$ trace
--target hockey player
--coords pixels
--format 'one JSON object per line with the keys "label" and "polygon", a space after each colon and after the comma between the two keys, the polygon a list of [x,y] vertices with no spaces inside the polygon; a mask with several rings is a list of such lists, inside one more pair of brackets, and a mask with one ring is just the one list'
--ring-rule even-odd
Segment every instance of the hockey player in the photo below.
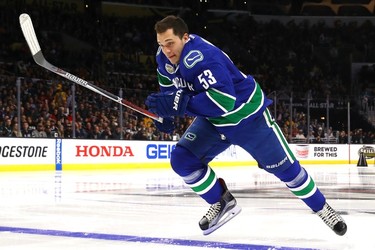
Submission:
{"label": "hockey player", "polygon": [[173,169],[191,189],[211,205],[208,211],[199,222],[200,227],[205,235],[209,234],[237,215],[241,210],[233,196],[228,189],[223,179],[217,177],[214,170],[208,165],[212,159],[232,144],[240,146],[252,155],[261,168],[279,178],[291,192],[304,202],[311,209],[338,235],[345,235],[347,228],[346,224],[340,215],[328,205],[324,196],[317,187],[312,178],[296,159],[289,147],[280,129],[266,107],[272,103],[267,99],[260,86],[252,76],[243,74],[225,53],[198,35],[190,34],[187,26],[183,19],[175,16],[168,16],[154,24],[159,48],[156,55],[158,79],[161,91],[148,96],[146,102],[149,110],[164,118],[163,123],[154,122],[158,129],[164,132],[171,133],[174,129],[173,117],[187,115],[196,117],[179,141],[171,154],[171,165]]}

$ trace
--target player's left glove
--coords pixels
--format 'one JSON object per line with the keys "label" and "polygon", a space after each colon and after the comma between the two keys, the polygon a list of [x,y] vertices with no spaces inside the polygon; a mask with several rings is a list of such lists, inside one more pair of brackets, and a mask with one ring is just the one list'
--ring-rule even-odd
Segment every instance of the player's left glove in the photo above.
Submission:
{"label": "player's left glove", "polygon": [[145,103],[150,111],[160,116],[160,117],[183,116],[185,113],[188,102],[190,97],[187,95],[181,89],[174,92],[170,91],[162,93],[154,93],[148,96]]}

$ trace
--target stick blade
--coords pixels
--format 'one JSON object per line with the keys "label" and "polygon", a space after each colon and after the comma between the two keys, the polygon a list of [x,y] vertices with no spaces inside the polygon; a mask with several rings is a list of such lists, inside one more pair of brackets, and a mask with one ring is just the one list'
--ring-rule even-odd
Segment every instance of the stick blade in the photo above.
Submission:
{"label": "stick blade", "polygon": [[148,111],[129,102],[125,101],[121,98],[114,95],[100,88],[90,84],[86,81],[67,72],[51,64],[45,59],[43,55],[35,32],[32,21],[29,15],[24,13],[19,16],[20,25],[24,36],[32,54],[34,60],[37,64],[50,71],[67,79],[91,90],[92,91],[101,95],[135,111],[151,118],[160,122],[163,122],[163,118],[160,117]]}
{"label": "stick blade", "polygon": [[39,43],[36,36],[35,31],[33,26],[32,21],[29,15],[25,13],[24,13],[20,15],[19,18],[21,29],[28,45],[33,56],[40,51],[41,51]]}

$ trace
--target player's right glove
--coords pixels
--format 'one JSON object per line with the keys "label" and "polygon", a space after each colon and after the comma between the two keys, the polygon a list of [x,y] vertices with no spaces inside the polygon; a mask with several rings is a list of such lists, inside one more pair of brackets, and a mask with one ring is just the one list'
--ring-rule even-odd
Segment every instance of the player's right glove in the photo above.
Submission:
{"label": "player's right glove", "polygon": [[187,106],[188,102],[190,98],[182,89],[175,91],[171,91],[155,93],[149,95],[146,99],[145,103],[149,111],[154,113],[162,117],[180,116],[184,116]]}
{"label": "player's right glove", "polygon": [[158,121],[154,121],[154,123],[158,130],[165,133],[171,134],[174,130],[175,128],[174,119],[170,117],[166,117],[164,118],[162,123]]}

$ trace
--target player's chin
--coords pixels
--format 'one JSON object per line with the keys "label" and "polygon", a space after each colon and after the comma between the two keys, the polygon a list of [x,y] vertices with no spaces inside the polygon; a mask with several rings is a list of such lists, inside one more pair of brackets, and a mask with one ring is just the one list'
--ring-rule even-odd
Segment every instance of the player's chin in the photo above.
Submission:
{"label": "player's chin", "polygon": [[173,64],[177,64],[178,62],[178,58],[175,56],[173,56],[169,58],[169,61]]}

